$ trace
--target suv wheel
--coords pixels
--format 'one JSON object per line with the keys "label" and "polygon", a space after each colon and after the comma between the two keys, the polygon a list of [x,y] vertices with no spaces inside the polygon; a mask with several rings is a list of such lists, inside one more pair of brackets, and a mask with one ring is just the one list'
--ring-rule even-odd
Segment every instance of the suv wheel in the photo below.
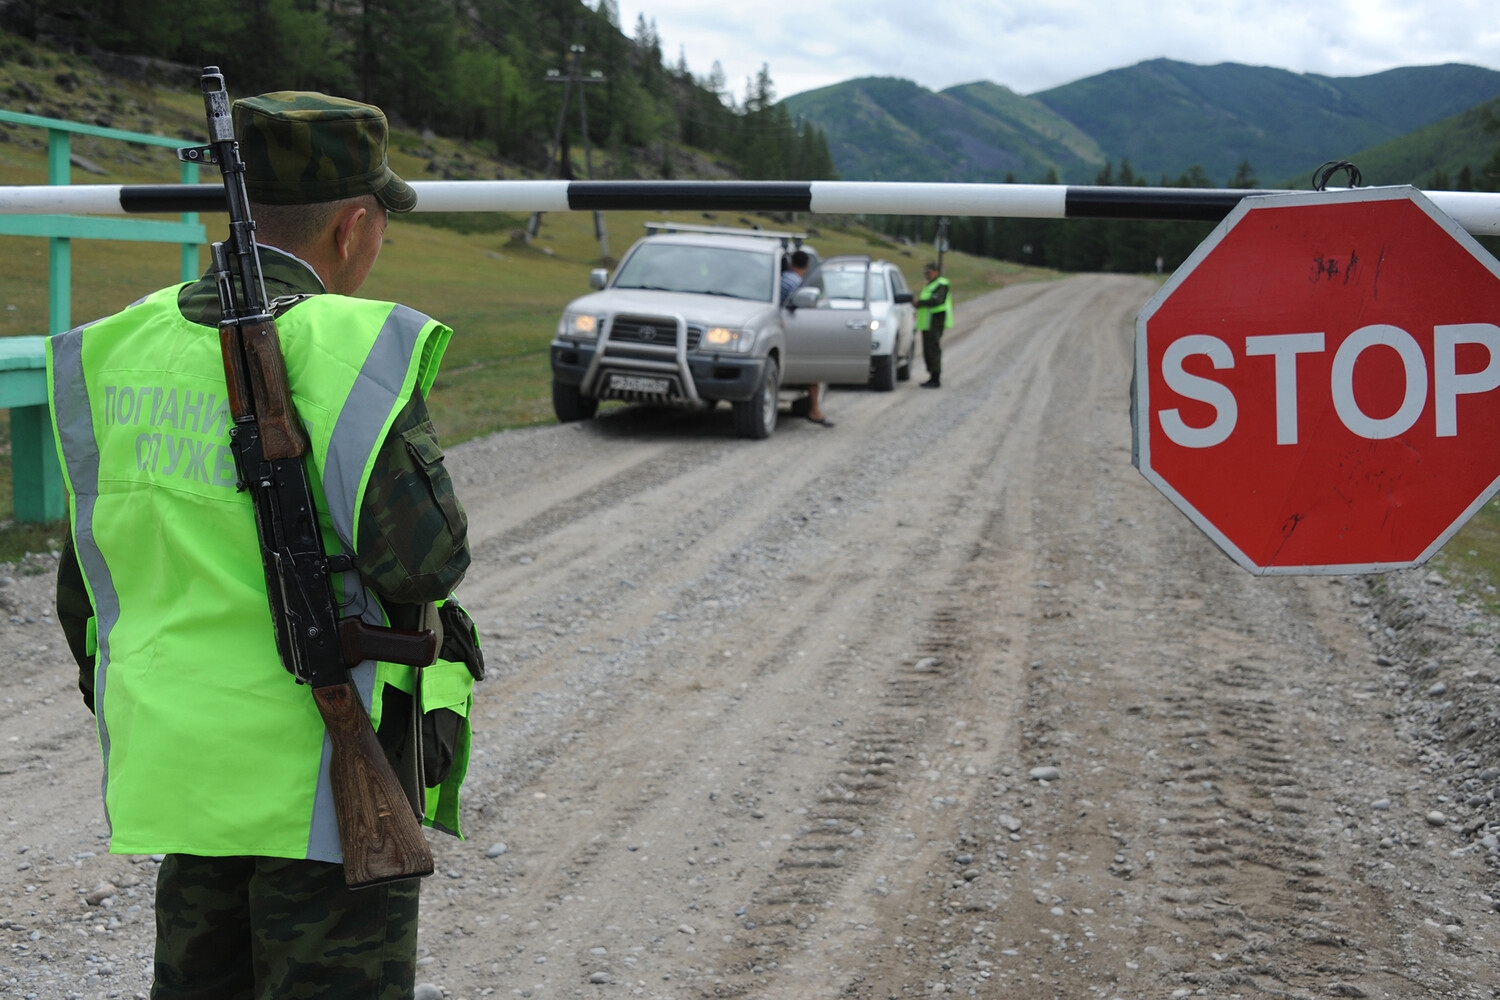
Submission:
{"label": "suv wheel", "polygon": [[559,422],[564,423],[592,419],[597,412],[599,401],[595,398],[582,395],[579,386],[565,384],[554,379],[552,387],[552,397],[555,414]]}
{"label": "suv wheel", "polygon": [[891,391],[896,387],[897,375],[894,354],[882,356],[876,356],[871,359],[871,372],[869,382],[870,388],[877,391]]}
{"label": "suv wheel", "polygon": [[735,425],[737,436],[752,439],[765,439],[771,436],[776,424],[779,388],[779,368],[775,359],[769,358],[761,382],[750,399],[733,403]]}

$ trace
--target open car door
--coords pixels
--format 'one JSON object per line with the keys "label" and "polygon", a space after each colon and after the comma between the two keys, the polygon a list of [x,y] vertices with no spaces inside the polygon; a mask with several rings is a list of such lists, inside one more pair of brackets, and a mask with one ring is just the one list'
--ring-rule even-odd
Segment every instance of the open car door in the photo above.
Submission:
{"label": "open car door", "polygon": [[822,262],[783,305],[783,324],[787,349],[782,380],[784,384],[865,384],[870,376],[871,322],[870,298],[871,260],[868,256],[838,256]]}

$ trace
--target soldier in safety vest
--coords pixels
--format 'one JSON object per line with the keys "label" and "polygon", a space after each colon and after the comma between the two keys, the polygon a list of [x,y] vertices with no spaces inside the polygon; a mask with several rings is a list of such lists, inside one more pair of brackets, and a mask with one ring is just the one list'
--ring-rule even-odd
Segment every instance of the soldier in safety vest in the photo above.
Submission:
{"label": "soldier in safety vest", "polygon": [[916,301],[916,325],[921,334],[924,362],[930,377],[920,385],[926,388],[939,388],[941,371],[941,338],[944,330],[952,325],[953,304],[949,279],[942,277],[938,263],[930,262],[924,266],[924,276],[926,283]]}
{"label": "soldier in safety vest", "polygon": [[[155,998],[350,997],[391,1000],[412,995],[415,979],[419,883],[413,879],[353,890],[346,887],[329,779],[325,727],[307,686],[296,683],[278,657],[251,499],[237,488],[218,330],[221,304],[211,275],[161,290],[116,314],[51,339],[48,350],[49,394],[70,496],[71,533],[58,568],[58,610],[100,738],[112,853],[164,856],[156,884]],[[417,196],[387,165],[387,121],[378,108],[320,94],[283,92],[235,102],[233,113],[260,250],[298,415],[311,441],[308,471],[325,518],[326,549],[351,557],[354,571],[336,571],[341,613],[412,630],[435,615],[445,628],[439,661],[425,670],[368,661],[350,671],[385,752],[416,804],[424,798],[427,825],[458,833],[457,791],[466,767],[472,683],[483,672],[472,624],[449,597],[469,565],[466,516],[453,491],[425,402],[452,330],[406,306],[353,298],[381,252],[389,212],[411,211]]]}

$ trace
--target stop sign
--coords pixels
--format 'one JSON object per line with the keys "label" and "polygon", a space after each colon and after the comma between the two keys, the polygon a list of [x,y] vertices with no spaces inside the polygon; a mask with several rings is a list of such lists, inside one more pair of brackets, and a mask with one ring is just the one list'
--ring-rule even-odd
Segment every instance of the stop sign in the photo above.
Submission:
{"label": "stop sign", "polygon": [[1238,563],[1255,574],[1367,572],[1416,565],[1429,558],[1500,485],[1500,264],[1413,187],[1247,197],[1137,316],[1133,414],[1136,466]]}

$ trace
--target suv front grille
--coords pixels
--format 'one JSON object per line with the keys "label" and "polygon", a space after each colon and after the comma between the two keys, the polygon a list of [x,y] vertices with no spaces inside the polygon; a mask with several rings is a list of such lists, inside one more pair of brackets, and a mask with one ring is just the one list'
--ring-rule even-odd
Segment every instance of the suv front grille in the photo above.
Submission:
{"label": "suv front grille", "polygon": [[[647,345],[675,349],[676,345],[677,323],[675,319],[664,317],[621,316],[615,318],[610,329],[609,340],[613,342]],[[699,345],[704,329],[696,324],[687,327],[687,350],[693,350]]]}
{"label": "suv front grille", "polygon": [[669,318],[626,316],[616,316],[610,331],[610,340],[614,341],[645,344],[664,347],[676,347],[677,322]]}

